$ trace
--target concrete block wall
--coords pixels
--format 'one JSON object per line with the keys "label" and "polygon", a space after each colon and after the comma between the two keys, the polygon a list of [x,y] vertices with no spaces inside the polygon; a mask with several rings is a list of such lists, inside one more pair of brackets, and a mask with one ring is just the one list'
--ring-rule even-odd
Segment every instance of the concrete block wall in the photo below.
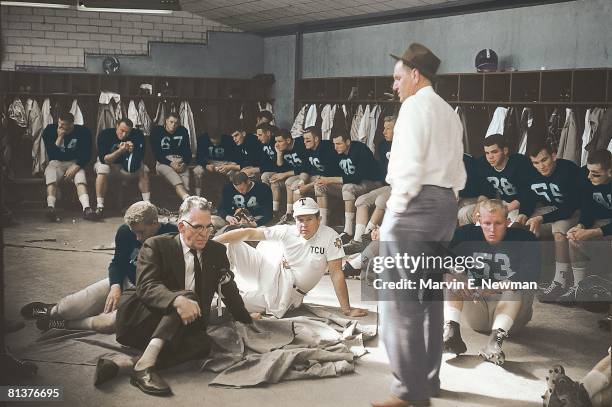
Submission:
{"label": "concrete block wall", "polygon": [[13,71],[16,65],[73,68],[82,68],[85,64],[85,54],[136,55],[148,55],[149,42],[207,44],[209,31],[237,32],[238,30],[188,12],[175,12],[171,15],[127,14],[56,9],[4,6],[0,7],[3,54],[0,69]]}

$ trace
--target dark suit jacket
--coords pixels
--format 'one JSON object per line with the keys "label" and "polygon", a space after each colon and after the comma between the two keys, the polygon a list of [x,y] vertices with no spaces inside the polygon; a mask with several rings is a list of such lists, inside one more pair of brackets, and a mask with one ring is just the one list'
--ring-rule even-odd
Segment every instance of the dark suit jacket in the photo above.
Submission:
{"label": "dark suit jacket", "polygon": [[[151,311],[157,311],[164,314],[174,311],[173,302],[177,296],[184,295],[190,291],[184,289],[185,271],[184,257],[178,234],[165,234],[150,238],[145,241],[139,253],[136,272],[136,297]],[[230,268],[224,245],[211,240],[206,245],[201,255],[203,274],[199,279],[201,285],[199,302],[202,313],[202,322],[207,326],[209,318],[211,302],[220,280]],[[251,318],[245,307],[235,282],[232,280],[222,286],[223,301],[234,318],[240,322],[251,323]]]}

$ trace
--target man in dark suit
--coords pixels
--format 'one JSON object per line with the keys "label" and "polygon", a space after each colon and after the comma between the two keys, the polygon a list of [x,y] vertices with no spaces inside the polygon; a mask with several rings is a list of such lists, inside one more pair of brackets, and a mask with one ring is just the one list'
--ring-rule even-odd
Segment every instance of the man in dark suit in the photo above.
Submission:
{"label": "man in dark suit", "polygon": [[137,265],[136,290],[122,295],[117,316],[117,341],[124,345],[145,350],[135,365],[130,383],[150,395],[168,395],[171,391],[156,369],[172,366],[188,360],[206,357],[210,351],[211,341],[206,333],[212,299],[216,290],[234,318],[240,322],[250,324],[252,319],[245,307],[231,274],[225,246],[209,239],[212,228],[210,203],[201,197],[192,196],[185,199],[179,210],[178,234],[167,234],[148,239],[140,250]]}

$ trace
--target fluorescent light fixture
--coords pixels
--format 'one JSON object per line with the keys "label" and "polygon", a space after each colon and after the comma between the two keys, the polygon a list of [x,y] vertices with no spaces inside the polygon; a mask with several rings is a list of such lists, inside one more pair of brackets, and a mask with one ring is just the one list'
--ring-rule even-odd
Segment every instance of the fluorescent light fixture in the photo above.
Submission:
{"label": "fluorescent light fixture", "polygon": [[0,5],[5,6],[16,6],[31,7],[48,8],[67,9],[72,7],[72,4],[61,4],[47,3],[31,2],[9,1],[0,1]]}
{"label": "fluorescent light fixture", "polygon": [[104,8],[88,7],[80,5],[76,7],[78,11],[104,12],[123,13],[128,13],[151,14],[164,14],[166,15],[174,13],[172,10],[164,10],[142,9],[131,9],[109,8]]}

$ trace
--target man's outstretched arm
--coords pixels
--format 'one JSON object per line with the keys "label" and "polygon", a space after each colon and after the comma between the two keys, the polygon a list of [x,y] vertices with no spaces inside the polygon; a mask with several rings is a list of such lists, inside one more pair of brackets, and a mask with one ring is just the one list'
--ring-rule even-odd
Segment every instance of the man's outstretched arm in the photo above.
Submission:
{"label": "man's outstretched arm", "polygon": [[348,291],[345,279],[341,267],[341,259],[336,259],[328,262],[329,273],[342,311],[344,315],[354,317],[359,317],[367,315],[367,310],[356,308],[351,308],[350,304]]}

